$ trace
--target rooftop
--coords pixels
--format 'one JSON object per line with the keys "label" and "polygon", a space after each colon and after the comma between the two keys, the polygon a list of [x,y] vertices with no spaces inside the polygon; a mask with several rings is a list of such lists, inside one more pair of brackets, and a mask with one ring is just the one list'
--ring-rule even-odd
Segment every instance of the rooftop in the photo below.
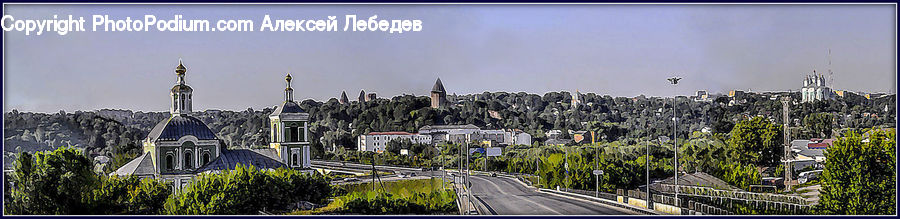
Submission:
{"label": "rooftop", "polygon": [[161,121],[153,128],[148,136],[150,141],[163,140],[177,140],[184,136],[190,135],[195,137],[200,140],[214,140],[219,138],[209,129],[207,125],[200,120],[189,115],[180,114],[178,115],[173,115],[167,119]]}

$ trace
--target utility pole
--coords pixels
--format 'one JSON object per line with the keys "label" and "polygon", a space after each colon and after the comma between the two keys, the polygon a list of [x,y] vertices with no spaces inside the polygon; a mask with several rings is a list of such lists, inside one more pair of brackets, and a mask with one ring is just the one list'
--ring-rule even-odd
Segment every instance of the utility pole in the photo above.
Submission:
{"label": "utility pole", "polygon": [[[599,146],[595,145],[595,170],[599,169],[599,165],[598,161],[599,157]],[[596,175],[596,179],[595,194],[596,197],[599,197],[599,175]],[[593,137],[593,134],[592,135]]]}
{"label": "utility pole", "polygon": [[466,186],[465,184],[466,190],[466,194],[469,200],[466,204],[466,213],[467,215],[470,211],[471,213],[472,203],[472,190],[470,190],[469,185],[469,142],[471,138],[471,134],[466,134]]}
{"label": "utility pole", "polygon": [[[673,142],[675,154],[675,195],[676,203],[678,200],[678,177],[679,169],[677,153],[678,152],[677,137],[677,122],[678,124],[677,117],[677,83],[683,78],[677,77],[673,77],[668,79],[673,85],[673,92],[674,90],[673,100]],[[648,199],[649,201],[649,196]]]}
{"label": "utility pole", "polygon": [[539,156],[541,155],[539,149],[537,148],[535,148],[535,155],[536,153],[535,160],[536,166],[535,175],[536,175],[538,180],[537,185],[539,186],[541,185],[540,182],[541,177],[539,173],[540,168],[539,164],[540,158]]}
{"label": "utility pole", "polygon": [[570,182],[569,174],[568,155],[567,148],[564,146],[562,146],[564,150],[565,156],[565,160],[564,164],[566,177],[565,190],[567,192],[569,191],[569,187],[568,189]]}
{"label": "utility pole", "polygon": [[652,200],[648,197],[651,197],[650,188],[650,177],[649,173],[650,159],[650,139],[648,138],[646,142],[646,191],[648,199],[647,200],[647,207],[650,208],[651,206],[650,201]]}
{"label": "utility pole", "polygon": [[789,127],[790,123],[790,119],[789,115],[790,111],[791,98],[789,96],[782,98],[783,113],[784,135],[784,152],[782,160],[784,163],[785,170],[784,171],[784,183],[786,190],[790,190],[791,186],[790,182],[792,179],[792,172],[791,161],[793,157],[791,152],[790,131]]}

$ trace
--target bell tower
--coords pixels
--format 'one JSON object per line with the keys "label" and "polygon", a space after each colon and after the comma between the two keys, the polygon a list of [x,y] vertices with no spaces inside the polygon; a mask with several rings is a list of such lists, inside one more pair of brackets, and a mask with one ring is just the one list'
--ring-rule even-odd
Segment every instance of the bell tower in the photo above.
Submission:
{"label": "bell tower", "polygon": [[174,115],[188,114],[192,112],[192,88],[185,83],[186,68],[183,64],[179,58],[179,65],[175,68],[175,72],[177,76],[177,80],[176,83],[170,91],[171,98],[172,102],[172,106],[170,110],[171,114]]}

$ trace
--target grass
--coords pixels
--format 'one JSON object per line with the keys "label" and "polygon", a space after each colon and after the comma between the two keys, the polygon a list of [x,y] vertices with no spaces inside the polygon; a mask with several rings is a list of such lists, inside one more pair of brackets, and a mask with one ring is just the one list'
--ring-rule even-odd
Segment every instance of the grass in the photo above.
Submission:
{"label": "grass", "polygon": [[[359,184],[339,185],[335,188],[336,192],[333,201],[327,205],[318,209],[291,212],[292,215],[306,215],[339,214],[404,214],[408,213],[423,214],[441,214],[453,212],[456,208],[455,192],[449,183],[445,183],[442,189],[440,179],[420,179],[418,180],[407,180],[388,182],[382,184],[364,183]],[[345,206],[349,205],[358,206],[351,209]],[[359,205],[372,209],[360,209]]]}

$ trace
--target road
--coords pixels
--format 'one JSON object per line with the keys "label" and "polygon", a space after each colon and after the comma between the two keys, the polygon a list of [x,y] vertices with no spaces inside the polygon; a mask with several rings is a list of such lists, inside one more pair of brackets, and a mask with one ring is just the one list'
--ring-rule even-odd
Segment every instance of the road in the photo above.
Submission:
{"label": "road", "polygon": [[629,210],[587,201],[538,192],[531,188],[526,187],[515,179],[502,177],[478,176],[474,175],[470,177],[471,185],[471,190],[475,200],[481,200],[490,210],[499,215],[617,215],[636,214]]}

